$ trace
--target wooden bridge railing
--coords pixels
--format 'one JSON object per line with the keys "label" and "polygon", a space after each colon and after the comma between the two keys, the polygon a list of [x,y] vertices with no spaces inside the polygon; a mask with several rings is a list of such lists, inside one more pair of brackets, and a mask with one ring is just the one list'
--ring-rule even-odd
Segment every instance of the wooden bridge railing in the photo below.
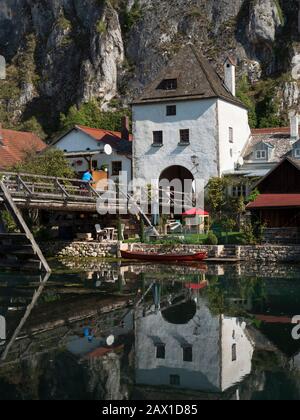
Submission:
{"label": "wooden bridge railing", "polygon": [[50,177],[38,175],[8,172],[0,172],[1,179],[13,197],[39,198],[82,201],[84,202],[89,201],[96,201],[100,195],[89,182],[76,179],[70,179],[55,177]]}

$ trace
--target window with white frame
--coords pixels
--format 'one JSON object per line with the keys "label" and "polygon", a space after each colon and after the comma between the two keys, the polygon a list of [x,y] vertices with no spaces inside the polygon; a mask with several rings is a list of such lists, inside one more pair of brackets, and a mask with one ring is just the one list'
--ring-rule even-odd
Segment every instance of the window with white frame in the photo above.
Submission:
{"label": "window with white frame", "polygon": [[295,156],[296,158],[300,158],[300,148],[296,148],[295,151]]}
{"label": "window with white frame", "polygon": [[261,160],[266,160],[267,158],[267,151],[265,150],[257,150],[255,155],[256,157],[256,159]]}

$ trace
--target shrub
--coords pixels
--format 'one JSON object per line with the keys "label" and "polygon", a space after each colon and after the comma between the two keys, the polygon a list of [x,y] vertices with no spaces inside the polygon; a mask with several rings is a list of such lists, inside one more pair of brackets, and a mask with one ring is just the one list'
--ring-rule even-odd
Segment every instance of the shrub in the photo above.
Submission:
{"label": "shrub", "polygon": [[206,244],[209,245],[218,245],[218,239],[216,235],[212,232],[210,231],[206,240]]}

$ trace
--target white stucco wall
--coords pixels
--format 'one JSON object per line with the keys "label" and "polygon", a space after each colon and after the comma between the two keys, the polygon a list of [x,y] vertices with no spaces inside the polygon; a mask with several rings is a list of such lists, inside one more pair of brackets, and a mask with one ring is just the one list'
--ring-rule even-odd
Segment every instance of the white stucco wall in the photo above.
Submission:
{"label": "white stucco wall", "polygon": [[[55,146],[59,150],[70,152],[79,152],[96,151],[98,148],[102,150],[103,148],[103,143],[100,143],[90,137],[84,133],[76,130],[73,130],[59,141]],[[132,178],[132,161],[126,156],[113,151],[113,153],[109,156],[103,153],[93,156],[93,160],[97,160],[98,164],[98,168],[101,169],[102,165],[108,165],[109,171],[109,176],[112,172],[112,162],[117,161],[121,161],[123,171],[127,172],[129,182]],[[77,172],[82,172],[88,170],[88,164],[86,160],[79,158],[69,159],[71,165],[74,163],[73,169]],[[84,162],[80,166],[75,163],[80,160]]]}
{"label": "white stucco wall", "polygon": [[[137,318],[136,323],[136,382],[139,384],[159,386],[160,385],[170,386],[170,375],[176,375],[180,376],[180,388],[217,392],[220,390],[220,377],[221,365],[220,342],[220,316],[212,317],[206,306],[201,305],[194,318],[188,324],[178,325],[168,323],[163,317],[161,313],[150,315],[143,318],[141,312]],[[184,362],[182,346],[185,342],[193,347],[193,362]],[[156,358],[156,342],[164,343],[166,347],[166,357],[164,360]]]}
{"label": "white stucco wall", "polygon": [[[223,392],[240,382],[246,376],[251,373],[252,361],[254,347],[247,334],[243,329],[238,319],[221,316],[213,316],[206,305],[205,301],[201,299],[199,303],[199,307],[193,319],[185,325],[176,325],[167,322],[160,313],[143,317],[141,311],[136,319],[136,382],[140,384],[157,386],[161,385],[170,386],[170,375],[180,375],[180,388],[184,388],[209,392]],[[182,348],[183,342],[193,347],[193,362],[184,362]],[[156,342],[165,343],[166,359],[156,359]],[[237,344],[237,361],[232,361],[232,344]]]}
{"label": "white stucco wall", "polygon": [[98,142],[89,136],[82,132],[75,129],[62,138],[59,142],[55,144],[55,147],[61,150],[71,152],[81,152],[91,150],[97,150],[97,148],[102,149],[103,144],[99,143],[99,148],[98,146]]}
{"label": "white stucco wall", "polygon": [[[219,138],[220,144],[219,152],[220,166],[220,173],[223,174],[224,172],[233,170],[251,134],[248,119],[248,111],[240,107],[219,99],[218,104]],[[229,127],[233,128],[233,144],[229,140]],[[232,157],[231,154],[231,148],[232,150]]]}
{"label": "white stucco wall", "polygon": [[[183,166],[192,172],[195,177],[205,179],[207,182],[210,177],[218,175],[218,138],[216,100],[212,99],[208,100],[199,100],[169,103],[165,103],[138,105],[133,106],[133,121],[134,147],[133,155],[134,177],[145,179],[149,183],[154,179],[159,179],[162,171],[171,166],[176,165]],[[153,141],[153,131],[160,131],[161,129],[164,133],[164,143],[162,147],[155,147],[152,145]],[[181,129],[190,129],[190,146],[179,146],[180,134]],[[166,105],[177,105],[177,116],[166,116]],[[198,158],[200,163],[198,172],[194,166],[191,159],[195,154]]]}
{"label": "white stucco wall", "polygon": [[[222,391],[223,391],[240,382],[244,378],[251,373],[252,367],[252,361],[254,350],[254,346],[248,337],[246,332],[242,327],[240,321],[236,318],[223,317],[222,324]],[[232,345],[236,345],[237,361],[232,360]]]}

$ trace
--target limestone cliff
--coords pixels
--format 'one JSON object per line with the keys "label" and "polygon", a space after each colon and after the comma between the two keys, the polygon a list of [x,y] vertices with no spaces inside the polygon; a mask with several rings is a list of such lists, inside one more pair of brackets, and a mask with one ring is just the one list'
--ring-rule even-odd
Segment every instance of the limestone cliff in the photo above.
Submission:
{"label": "limestone cliff", "polygon": [[6,82],[0,82],[0,119],[12,123],[28,119],[34,114],[49,132],[56,126],[61,112],[66,112],[71,105],[96,100],[103,109],[126,103],[134,96],[139,93],[145,84],[155,77],[162,66],[187,42],[193,41],[221,72],[223,60],[228,53],[236,55],[239,62],[239,79],[245,74],[249,80],[249,96],[261,114],[272,112],[282,122],[288,108],[298,106],[299,88],[297,78],[300,59],[300,43],[298,27],[298,0],[50,0],[0,0],[0,53],[6,57],[8,64],[8,77]]}

